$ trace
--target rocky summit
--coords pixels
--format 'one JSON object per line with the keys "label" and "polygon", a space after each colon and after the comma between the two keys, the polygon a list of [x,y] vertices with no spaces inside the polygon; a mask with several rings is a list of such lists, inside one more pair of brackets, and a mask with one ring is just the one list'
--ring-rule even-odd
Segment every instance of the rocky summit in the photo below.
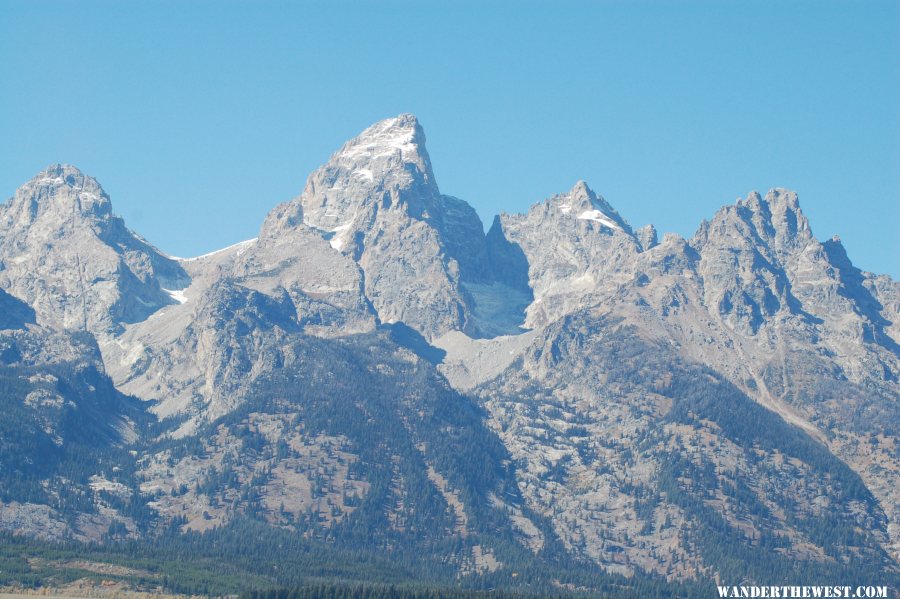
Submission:
{"label": "rocky summit", "polygon": [[[430,579],[489,587],[658,593],[658,582],[684,589],[702,581],[773,584],[834,580],[897,581],[900,567],[900,286],[890,278],[857,269],[838,239],[817,240],[794,192],[778,188],[723,206],[688,239],[631,224],[583,181],[519,214],[498,214],[487,231],[472,206],[439,190],[418,119],[408,113],[376,123],[342,146],[311,175],[295,200],[273,207],[256,238],[198,258],[171,258],[126,227],[98,182],[70,165],[53,165],[25,183],[0,209],[0,528],[17,538],[100,543],[111,552],[126,543],[132,552],[167,547],[235,562],[249,575],[293,583],[270,567],[287,559],[304,576],[335,576],[356,580],[375,568],[389,581]],[[251,565],[240,556],[249,547],[259,555]]]}

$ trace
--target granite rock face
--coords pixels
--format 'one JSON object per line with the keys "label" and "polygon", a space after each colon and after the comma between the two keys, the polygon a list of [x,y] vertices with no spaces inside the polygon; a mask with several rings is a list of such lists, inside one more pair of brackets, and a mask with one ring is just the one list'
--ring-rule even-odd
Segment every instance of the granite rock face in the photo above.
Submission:
{"label": "granite rock face", "polygon": [[[34,313],[15,307],[25,319],[0,325],[0,407],[3,417],[0,427],[0,528],[6,531],[53,540],[67,537],[82,541],[101,541],[112,526],[124,537],[137,538],[144,534],[130,515],[128,508],[142,504],[134,479],[135,461],[129,451],[140,436],[147,420],[143,403],[120,393],[103,371],[103,362],[95,339],[87,332],[50,329],[33,324]],[[121,500],[111,505],[104,492],[110,492]],[[0,308],[10,306],[0,292]]]}
{"label": "granite rock face", "polygon": [[124,323],[141,321],[158,308],[174,302],[164,289],[184,287],[187,276],[175,261],[164,256],[149,244],[128,230],[121,219],[113,215],[109,197],[94,179],[67,165],[54,165],[40,173],[16,192],[15,196],[0,206],[0,286],[33,307],[40,323],[49,326],[92,331],[115,331]]}
{"label": "granite rock face", "polygon": [[[692,524],[680,532],[664,527],[647,538],[640,536],[656,524],[636,516],[597,521],[591,513],[628,513],[628,505],[653,492],[669,463],[646,455],[634,461],[634,452],[651,451],[647,430],[677,431],[670,423],[673,395],[657,404],[651,399],[685,364],[703,364],[724,376],[748,397],[819,443],[852,468],[871,492],[879,544],[897,559],[900,474],[893,443],[883,441],[897,434],[900,401],[898,353],[894,336],[896,283],[853,268],[837,239],[822,243],[814,238],[795,194],[779,188],[723,208],[688,241],[670,233],[659,243],[650,227],[634,238],[608,205],[601,205],[581,187],[536,205],[525,215],[500,215],[488,236],[490,255],[510,265],[524,256],[535,301],[526,309],[535,338],[524,345],[511,340],[500,346],[449,344],[444,370],[452,382],[480,394],[490,411],[493,426],[528,467],[519,475],[524,494],[534,508],[553,509],[555,527],[577,552],[584,534],[598,526],[607,530],[579,550],[625,574],[638,567],[681,577],[704,565],[693,562],[678,548],[697,532]],[[616,332],[627,345],[654,344],[639,351],[647,356],[663,347],[669,355],[632,398],[625,388],[636,380],[611,381],[619,365],[608,360],[615,346],[600,349],[597,343]],[[779,474],[738,473],[755,459],[738,457],[736,445],[718,422],[710,460],[738,486]],[[676,437],[663,444],[702,453],[708,424],[680,422]],[[572,206],[578,215],[593,209],[606,215],[598,230],[572,227]],[[655,508],[676,516],[653,516],[689,523],[682,506],[661,502]],[[602,453],[602,467],[585,463]],[[811,489],[805,501],[812,505],[818,491]],[[644,364],[631,362],[635,379]],[[789,535],[798,540],[809,535],[798,530]],[[769,524],[752,524],[760,535]],[[508,351],[521,357],[499,359]],[[484,369],[491,360],[501,368]],[[854,509],[844,498],[846,514]]]}
{"label": "granite rock face", "polygon": [[247,287],[271,294],[279,290],[287,292],[295,306],[299,323],[308,331],[320,331],[326,335],[331,331],[338,331],[342,334],[374,330],[376,316],[364,292],[364,273],[350,257],[335,251],[317,230],[298,222],[284,229],[271,225],[284,219],[283,211],[291,210],[289,205],[281,205],[269,215],[256,242],[236,259],[231,275],[235,281]]}
{"label": "granite rock face", "polygon": [[[461,547],[449,560],[464,574],[505,567],[498,533],[536,560],[566,555],[627,576],[648,572],[674,580],[713,577],[765,546],[773,565],[788,557],[814,573],[843,566],[897,572],[900,555],[900,284],[855,268],[838,238],[818,241],[791,190],[754,193],[718,211],[688,239],[647,226],[636,229],[583,182],[518,214],[499,214],[487,234],[472,206],[437,189],[421,126],[411,114],[381,121],[346,143],[309,177],[300,196],[271,210],[256,238],[195,259],[169,259],[123,226],[97,182],[69,166],[53,166],[22,187],[0,212],[0,369],[19,384],[26,418],[73,403],[103,405],[118,436],[100,435],[102,447],[141,447],[139,463],[124,458],[120,480],[82,478],[79,489],[112,488],[144,502],[161,524],[186,519],[185,530],[206,530],[244,516],[332,541],[343,520],[377,515],[379,551],[426,529],[426,513]],[[75,529],[47,503],[10,495],[0,506],[0,527],[38,528],[100,539],[100,524],[121,521],[128,535],[143,536],[142,523],[84,504]],[[43,379],[41,369],[75,380],[68,396]],[[160,419],[153,435],[141,434],[140,419]]]}
{"label": "granite rock face", "polygon": [[632,276],[631,266],[643,247],[627,223],[603,198],[596,195],[583,181],[579,181],[568,193],[555,196],[535,205],[525,214],[500,214],[488,234],[489,252],[499,270],[511,274],[510,285],[524,286],[527,271],[527,285],[533,295],[533,300],[528,307],[525,325],[530,328],[543,326],[570,311],[584,306],[586,295],[591,295],[595,289],[614,287]]}
{"label": "granite rock face", "polygon": [[[740,542],[781,545],[784,552],[800,559],[857,561],[886,562],[888,516],[873,494],[859,495],[860,477],[814,439],[756,402],[720,375],[692,360],[681,357],[677,347],[663,339],[653,339],[626,320],[595,309],[571,313],[541,330],[516,361],[476,391],[489,413],[489,422],[520,465],[518,484],[529,508],[547,517],[567,551],[602,564],[607,570],[627,575],[647,570],[672,579],[691,579],[732,559],[743,560],[751,577],[766,576],[732,551]],[[865,529],[867,538],[852,546],[836,541],[819,529],[825,519],[837,535]],[[715,527],[733,541],[718,545]]]}
{"label": "granite rock face", "polygon": [[425,134],[412,114],[378,122],[341,147],[328,162],[309,176],[304,191],[298,198],[269,217],[261,233],[262,237],[280,237],[303,224],[319,231],[335,251],[352,258],[363,271],[365,295],[383,323],[403,322],[429,339],[455,329],[478,334],[472,315],[474,302],[464,289],[465,282],[479,283],[489,280],[482,223],[472,207],[460,200],[440,194],[425,145]]}

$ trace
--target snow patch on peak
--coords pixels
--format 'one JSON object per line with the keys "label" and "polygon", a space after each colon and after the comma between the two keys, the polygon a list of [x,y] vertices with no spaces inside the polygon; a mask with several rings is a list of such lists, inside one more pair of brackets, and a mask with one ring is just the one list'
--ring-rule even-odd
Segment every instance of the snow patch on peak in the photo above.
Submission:
{"label": "snow patch on peak", "polygon": [[417,119],[411,115],[402,115],[381,121],[373,125],[364,131],[356,138],[350,141],[337,153],[336,157],[346,159],[356,159],[362,157],[376,158],[393,156],[399,153],[402,160],[415,160],[419,154],[419,149],[417,137]]}
{"label": "snow patch on peak", "polygon": [[564,215],[573,215],[576,219],[597,222],[608,228],[622,231],[631,234],[630,229],[613,208],[600,196],[593,192],[583,180],[579,180],[569,192],[554,196],[546,201],[553,209]]}
{"label": "snow patch on peak", "polygon": [[611,219],[604,213],[598,209],[592,209],[594,210],[583,211],[577,218],[580,220],[587,220],[597,222],[612,229],[616,229],[621,230],[621,227]]}
{"label": "snow patch on peak", "polygon": [[45,185],[56,186],[65,185],[69,187],[77,189],[92,188],[99,188],[99,184],[91,177],[85,174],[78,168],[69,164],[54,164],[49,166],[30,180],[26,185]]}

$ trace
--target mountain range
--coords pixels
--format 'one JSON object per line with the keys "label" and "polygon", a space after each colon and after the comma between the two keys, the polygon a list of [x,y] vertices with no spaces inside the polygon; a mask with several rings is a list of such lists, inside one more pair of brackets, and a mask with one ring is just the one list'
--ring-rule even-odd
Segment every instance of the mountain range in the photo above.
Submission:
{"label": "mountain range", "polygon": [[418,119],[406,114],[376,123],[345,144],[309,176],[299,197],[271,209],[256,238],[195,259],[170,257],[125,226],[99,182],[70,165],[52,165],[19,188],[0,211],[0,530],[38,542],[98,543],[105,547],[212,546],[227,553],[246,543],[277,561],[316,548],[343,564],[328,575],[359,579],[354,564],[379,564],[397,579],[423,578],[480,586],[574,589],[631,588],[639,580],[669,583],[898,580],[900,548],[900,284],[854,267],[839,239],[816,239],[794,191],[778,188],[724,205],[688,239],[631,224],[583,181],[519,214],[499,214],[487,230],[471,205],[439,191]]}

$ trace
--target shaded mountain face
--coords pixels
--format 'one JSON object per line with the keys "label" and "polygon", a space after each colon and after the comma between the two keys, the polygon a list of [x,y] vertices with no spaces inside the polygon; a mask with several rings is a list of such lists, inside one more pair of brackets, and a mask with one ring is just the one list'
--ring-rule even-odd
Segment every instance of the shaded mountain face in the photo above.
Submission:
{"label": "shaded mountain face", "polygon": [[363,273],[365,294],[382,323],[404,323],[429,339],[457,329],[473,336],[491,336],[507,329],[491,320],[496,296],[507,290],[497,285],[488,262],[483,226],[476,212],[465,201],[440,194],[425,145],[425,134],[413,115],[403,115],[377,123],[346,144],[309,177],[303,193],[288,205],[279,207],[266,221],[260,237],[281,238],[302,224],[317,230],[335,250],[355,260]]}
{"label": "shaded mountain face", "polygon": [[31,307],[0,289],[0,329],[10,329],[25,328],[26,324],[35,323],[35,315],[34,311]]}
{"label": "shaded mountain face", "polygon": [[142,536],[147,514],[146,499],[142,497],[137,486],[134,458],[125,447],[141,436],[148,421],[142,402],[118,392],[104,372],[99,349],[91,334],[81,332],[57,331],[28,324],[8,328],[0,325],[0,456],[0,526],[3,530],[48,539],[68,537],[84,541]]}
{"label": "shaded mountain face", "polygon": [[892,563],[885,550],[887,517],[860,477],[817,441],[761,406],[716,372],[683,358],[667,340],[647,340],[637,328],[593,311],[578,311],[545,328],[512,365],[478,391],[490,414],[489,421],[521,467],[519,485],[530,505],[540,505],[567,549],[631,576],[640,568],[673,578],[692,577],[710,569],[720,572],[737,562],[746,565],[743,575],[762,580],[773,566],[755,559],[751,547],[760,546],[796,561],[817,562],[823,570],[851,563],[850,569]]}
{"label": "shaded mountain face", "polygon": [[645,226],[637,230],[583,182],[518,214],[499,214],[487,234],[471,206],[438,191],[420,124],[409,114],[376,123],[345,144],[309,177],[300,196],[271,210],[256,238],[195,259],[169,259],[123,226],[97,182],[68,166],[50,167],[0,207],[0,372],[8,409],[0,444],[22,450],[2,454],[2,482],[21,479],[29,464],[43,464],[0,495],[0,528],[51,537],[160,539],[199,531],[226,544],[252,523],[254,536],[320,542],[361,555],[387,556],[420,574],[503,584],[569,584],[600,588],[587,572],[639,578],[784,581],[895,576],[900,568],[900,381],[900,285],[854,267],[838,239],[816,240],[793,192],[777,188],[722,208],[688,240]]}
{"label": "shaded mountain face", "polygon": [[177,523],[184,530],[206,531],[249,516],[305,536],[357,546],[431,548],[462,568],[479,569],[472,552],[500,560],[520,534],[492,504],[491,497],[503,497],[521,514],[521,502],[503,443],[485,427],[482,413],[472,400],[453,391],[430,363],[393,344],[384,332],[331,339],[295,335],[259,349],[284,363],[257,378],[248,393],[252,397],[192,435],[163,444],[142,462],[143,490],[155,498],[151,505],[161,517]]}
{"label": "shaded mountain face", "polygon": [[[490,254],[497,271],[507,273],[508,284],[531,288],[534,300],[528,305],[525,323],[529,328],[543,326],[564,314],[583,305],[583,297],[597,288],[616,286],[616,281],[631,278],[631,264],[643,247],[631,228],[605,200],[594,193],[583,181],[579,181],[570,192],[556,196],[532,207],[527,214],[503,214],[496,218],[488,235]],[[527,271],[527,283],[522,279]]]}

